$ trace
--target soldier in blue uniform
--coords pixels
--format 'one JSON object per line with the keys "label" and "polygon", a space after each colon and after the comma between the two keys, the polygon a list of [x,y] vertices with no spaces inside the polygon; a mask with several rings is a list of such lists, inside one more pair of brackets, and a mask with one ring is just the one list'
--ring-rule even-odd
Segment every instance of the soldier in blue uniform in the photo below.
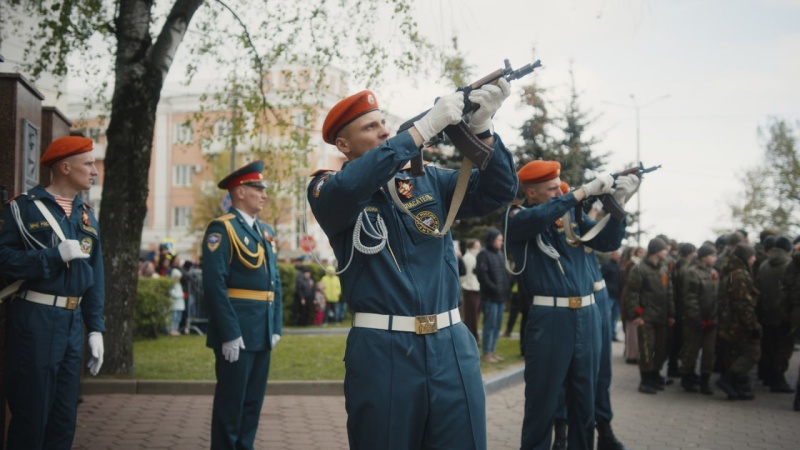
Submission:
{"label": "soldier in blue uniform", "polygon": [[[568,418],[568,446],[577,449],[592,448],[596,389],[601,350],[601,317],[594,298],[594,277],[590,264],[597,264],[591,250],[610,251],[618,248],[624,235],[625,224],[611,218],[599,234],[583,243],[569,237],[564,228],[569,227],[572,234],[586,235],[595,222],[586,218],[580,227],[574,223],[574,208],[578,202],[590,196],[613,192],[613,178],[604,174],[565,196],[561,191],[560,163],[552,161],[533,161],[519,170],[518,176],[526,198],[524,206],[509,211],[507,239],[517,267],[523,270],[520,279],[524,291],[534,296],[526,327],[525,360],[526,402],[521,441],[521,449],[549,449],[554,418],[559,404],[559,393],[565,388]],[[633,180],[625,177],[624,188],[619,189],[618,200],[626,201],[638,185],[638,177]]]}
{"label": "soldier in blue uniform", "polygon": [[266,390],[271,352],[282,334],[282,291],[276,262],[273,230],[257,218],[266,200],[262,161],[255,161],[235,171],[219,182],[218,187],[229,191],[232,204],[229,213],[211,221],[207,227],[203,243],[203,284],[205,297],[209,310],[207,346],[214,351],[217,382],[213,405],[211,431],[211,448],[215,450],[224,449],[253,449],[260,414]]}
{"label": "soldier in blue uniform", "polygon": [[[424,176],[413,176],[402,167],[420,152],[422,144],[448,125],[460,122],[464,101],[461,92],[441,97],[429,113],[407,130],[391,138],[374,94],[365,90],[339,102],[329,113],[323,125],[323,140],[337,147],[348,159],[340,171],[319,171],[308,186],[308,198],[313,212],[329,239],[339,265],[342,293],[355,313],[345,352],[345,393],[349,442],[352,449],[424,449],[429,448],[486,449],[485,396],[474,337],[462,322],[458,310],[459,285],[457,263],[450,233],[440,230],[454,197],[458,172],[426,166]],[[494,155],[485,169],[464,172],[469,185],[456,217],[463,218],[488,214],[513,199],[517,186],[511,154],[492,129],[491,118],[509,94],[508,82],[501,80],[498,86],[486,86],[470,93],[470,100],[481,106],[472,116],[468,127],[480,139],[494,149]]]}
{"label": "soldier in blue uniform", "polygon": [[11,417],[7,445],[7,449],[70,449],[75,431],[83,346],[83,327],[87,328],[90,351],[89,370],[95,376],[103,362],[104,302],[104,276],[99,227],[92,210],[78,194],[89,189],[98,173],[92,153],[92,139],[70,135],[53,141],[41,157],[40,164],[51,168],[52,182],[46,187],[39,185],[9,202],[3,210],[3,227],[0,231],[0,276],[11,284],[9,291],[13,291],[8,311],[7,339],[8,357],[6,388]]}

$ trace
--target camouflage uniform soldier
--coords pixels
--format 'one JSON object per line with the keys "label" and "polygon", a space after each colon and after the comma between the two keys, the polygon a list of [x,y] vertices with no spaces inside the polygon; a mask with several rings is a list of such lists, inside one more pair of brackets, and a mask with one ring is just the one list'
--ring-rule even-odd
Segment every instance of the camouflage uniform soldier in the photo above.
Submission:
{"label": "camouflage uniform soldier", "polygon": [[760,356],[760,344],[762,329],[755,312],[759,293],[754,284],[750,271],[755,259],[754,249],[747,244],[739,243],[731,255],[725,268],[726,275],[722,277],[720,309],[720,337],[726,341],[729,365],[715,385],[727,393],[729,399],[742,399],[749,400],[754,398],[748,373],[757,363]]}
{"label": "camouflage uniform soldier", "polygon": [[709,387],[709,378],[713,369],[716,338],[716,326],[718,309],[718,273],[714,268],[717,258],[716,250],[713,245],[705,244],[697,251],[697,259],[691,262],[684,272],[683,279],[683,344],[681,352],[681,368],[682,374],[681,385],[687,392],[697,392],[696,377],[694,370],[698,354],[702,350],[700,390],[703,394],[712,395],[713,391]]}
{"label": "camouflage uniform soldier", "polygon": [[[792,256],[791,262],[786,267],[781,282],[781,286],[784,293],[786,302],[788,306],[791,319],[791,330],[796,338],[800,329],[800,254],[799,247],[795,247]],[[795,411],[800,411],[800,376],[798,376],[798,386],[794,400],[794,407]],[[799,242],[796,238],[795,245]]]}
{"label": "camouflage uniform soldier", "polygon": [[659,390],[663,390],[667,380],[658,374],[667,357],[668,328],[674,325],[674,306],[672,286],[665,260],[669,248],[662,238],[655,238],[649,242],[647,256],[629,273],[624,298],[624,302],[628,317],[634,317],[633,323],[637,326],[638,340],[640,352],[639,365],[641,374],[640,393],[654,394]]}
{"label": "camouflage uniform soldier", "polygon": [[763,331],[761,343],[761,358],[759,366],[765,385],[770,386],[772,392],[783,393],[790,393],[795,392],[790,385],[786,382],[785,375],[794,346],[794,340],[791,332],[787,305],[780,287],[780,282],[786,267],[790,261],[791,243],[788,238],[781,236],[774,239],[774,244],[768,252],[768,259],[763,262],[759,270],[754,276],[760,294],[757,310],[758,319]]}

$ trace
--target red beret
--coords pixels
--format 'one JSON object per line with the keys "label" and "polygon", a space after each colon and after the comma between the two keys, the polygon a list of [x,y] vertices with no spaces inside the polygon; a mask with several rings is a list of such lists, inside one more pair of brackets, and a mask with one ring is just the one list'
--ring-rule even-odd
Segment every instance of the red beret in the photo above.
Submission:
{"label": "red beret", "polygon": [[517,173],[520,182],[526,184],[534,184],[552,180],[560,176],[560,163],[555,161],[534,160],[530,162],[521,168]]}
{"label": "red beret", "polygon": [[40,165],[48,166],[61,159],[74,155],[91,151],[93,148],[93,141],[88,138],[77,136],[66,136],[55,140],[49,145],[40,159]]}
{"label": "red beret", "polygon": [[375,95],[371,91],[365,90],[346,98],[335,105],[329,112],[324,121],[322,131],[323,141],[334,146],[336,137],[340,130],[357,118],[367,113],[379,109]]}

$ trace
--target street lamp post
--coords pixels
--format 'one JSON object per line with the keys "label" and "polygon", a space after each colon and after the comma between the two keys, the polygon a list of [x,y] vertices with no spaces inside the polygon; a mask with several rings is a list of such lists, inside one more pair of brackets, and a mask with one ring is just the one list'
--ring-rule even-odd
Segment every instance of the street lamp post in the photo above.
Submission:
{"label": "street lamp post", "polygon": [[[662,100],[669,98],[671,94],[665,94],[642,105],[639,105],[634,94],[630,94],[630,97],[633,103],[633,106],[623,104],[619,104],[611,102],[603,102],[605,103],[628,108],[632,107],[635,111],[636,141],[636,163],[641,163],[640,125],[640,110],[652,105]],[[640,246],[641,232],[641,224],[642,220],[641,211],[641,201],[642,195],[640,186],[637,197],[637,235],[636,233],[637,246]]]}

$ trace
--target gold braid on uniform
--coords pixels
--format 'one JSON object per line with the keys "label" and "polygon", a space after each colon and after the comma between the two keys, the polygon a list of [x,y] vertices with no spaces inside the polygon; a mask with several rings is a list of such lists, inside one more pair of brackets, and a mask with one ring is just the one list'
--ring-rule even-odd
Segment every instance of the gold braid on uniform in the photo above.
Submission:
{"label": "gold braid on uniform", "polygon": [[[233,248],[235,251],[240,262],[247,267],[251,269],[256,269],[263,266],[265,254],[264,249],[261,245],[257,243],[257,248],[256,252],[249,251],[243,242],[239,238],[229,220],[225,220],[224,223]],[[245,259],[245,256],[256,260],[255,264],[249,262],[249,260]]]}

